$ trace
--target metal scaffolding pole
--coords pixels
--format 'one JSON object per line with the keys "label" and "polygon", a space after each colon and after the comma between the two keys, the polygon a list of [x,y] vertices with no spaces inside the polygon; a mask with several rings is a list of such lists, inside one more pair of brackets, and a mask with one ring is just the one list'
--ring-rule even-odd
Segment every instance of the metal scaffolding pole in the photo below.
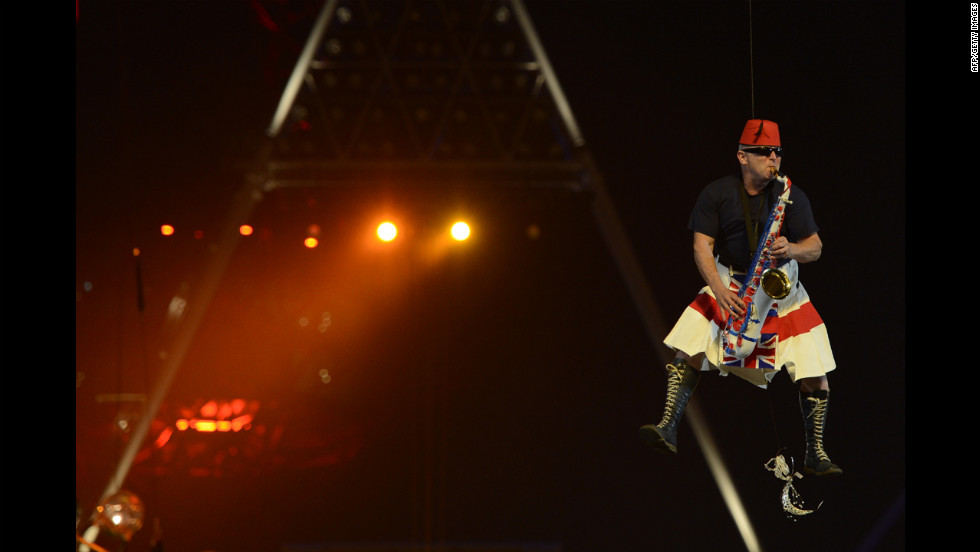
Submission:
{"label": "metal scaffolding pole", "polygon": [[[190,348],[239,241],[238,228],[247,221],[257,203],[261,201],[264,178],[254,176],[247,179],[228,213],[214,256],[209,263],[200,282],[189,301],[177,296],[172,301],[184,302],[179,328],[172,343],[168,348],[161,376],[154,386],[139,420],[119,460],[115,470],[97,503],[100,504],[122,488],[137,454],[143,445],[152,422]],[[95,543],[100,529],[93,523],[85,532],[84,541]],[[89,547],[83,543],[78,550],[86,551]]]}

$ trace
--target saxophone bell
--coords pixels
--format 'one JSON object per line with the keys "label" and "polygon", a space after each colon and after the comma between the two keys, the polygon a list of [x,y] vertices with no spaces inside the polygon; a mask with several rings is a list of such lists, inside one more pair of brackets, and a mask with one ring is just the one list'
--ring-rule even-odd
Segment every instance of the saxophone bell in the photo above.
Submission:
{"label": "saxophone bell", "polygon": [[761,279],[761,287],[766,294],[774,299],[778,300],[787,297],[792,289],[792,282],[788,275],[780,269],[776,267],[771,267],[762,272]]}
{"label": "saxophone bell", "polygon": [[[789,295],[792,288],[792,282],[785,272],[774,266],[771,266],[762,273],[760,286],[766,294],[775,299],[782,299]],[[770,180],[777,178],[780,175],[778,169],[774,166],[769,166]],[[788,204],[793,203],[786,198],[784,201]]]}

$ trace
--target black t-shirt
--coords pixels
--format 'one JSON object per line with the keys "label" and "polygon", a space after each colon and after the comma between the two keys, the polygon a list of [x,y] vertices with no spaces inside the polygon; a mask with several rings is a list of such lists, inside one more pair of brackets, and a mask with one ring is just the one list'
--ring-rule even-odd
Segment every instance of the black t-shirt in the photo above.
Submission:
{"label": "black t-shirt", "polygon": [[[701,192],[689,220],[688,229],[702,233],[715,239],[714,252],[722,263],[745,270],[752,260],[751,251],[758,245],[753,243],[750,247],[741,195],[743,185],[740,175],[730,175],[710,183]],[[803,190],[794,184],[791,190],[785,217],[780,234],[785,236],[793,243],[814,234],[818,231],[809,200]],[[783,184],[773,179],[761,193],[748,198],[750,222],[757,231],[757,239],[761,236],[775,202],[783,190]]]}

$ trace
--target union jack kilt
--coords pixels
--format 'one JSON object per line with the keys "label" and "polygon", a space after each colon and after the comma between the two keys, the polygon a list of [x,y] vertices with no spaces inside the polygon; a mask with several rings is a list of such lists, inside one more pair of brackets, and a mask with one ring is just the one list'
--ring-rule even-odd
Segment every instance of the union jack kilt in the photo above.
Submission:
{"label": "union jack kilt", "polygon": [[[825,324],[811,302],[801,282],[797,281],[789,295],[783,299],[773,302],[762,326],[762,332],[755,350],[743,360],[725,354],[721,339],[726,320],[709,287],[705,286],[684,311],[664,341],[666,346],[686,353],[692,357],[703,354],[700,370],[716,369],[723,375],[734,374],[764,389],[783,366],[793,380],[823,375],[835,369],[836,365]],[[739,291],[744,274],[730,275],[729,268],[716,262],[720,278],[734,291]],[[787,272],[798,273],[797,261],[791,259]]]}

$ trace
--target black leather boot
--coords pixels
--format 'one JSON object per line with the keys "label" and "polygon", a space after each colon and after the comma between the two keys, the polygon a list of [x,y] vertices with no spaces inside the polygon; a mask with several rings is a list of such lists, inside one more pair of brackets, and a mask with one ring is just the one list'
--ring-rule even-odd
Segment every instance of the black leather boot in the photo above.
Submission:
{"label": "black leather boot", "polygon": [[826,420],[829,397],[829,390],[818,390],[811,393],[801,391],[799,396],[804,425],[806,442],[806,450],[804,462],[804,473],[819,476],[837,476],[843,474],[843,470],[831,461],[824,449],[823,440],[823,434]]}
{"label": "black leather boot", "polygon": [[648,445],[663,453],[677,453],[676,441],[677,427],[682,417],[685,408],[699,380],[700,373],[683,359],[677,358],[673,363],[666,366],[668,374],[668,387],[664,414],[662,419],[657,425],[643,425],[639,431],[641,440]]}

